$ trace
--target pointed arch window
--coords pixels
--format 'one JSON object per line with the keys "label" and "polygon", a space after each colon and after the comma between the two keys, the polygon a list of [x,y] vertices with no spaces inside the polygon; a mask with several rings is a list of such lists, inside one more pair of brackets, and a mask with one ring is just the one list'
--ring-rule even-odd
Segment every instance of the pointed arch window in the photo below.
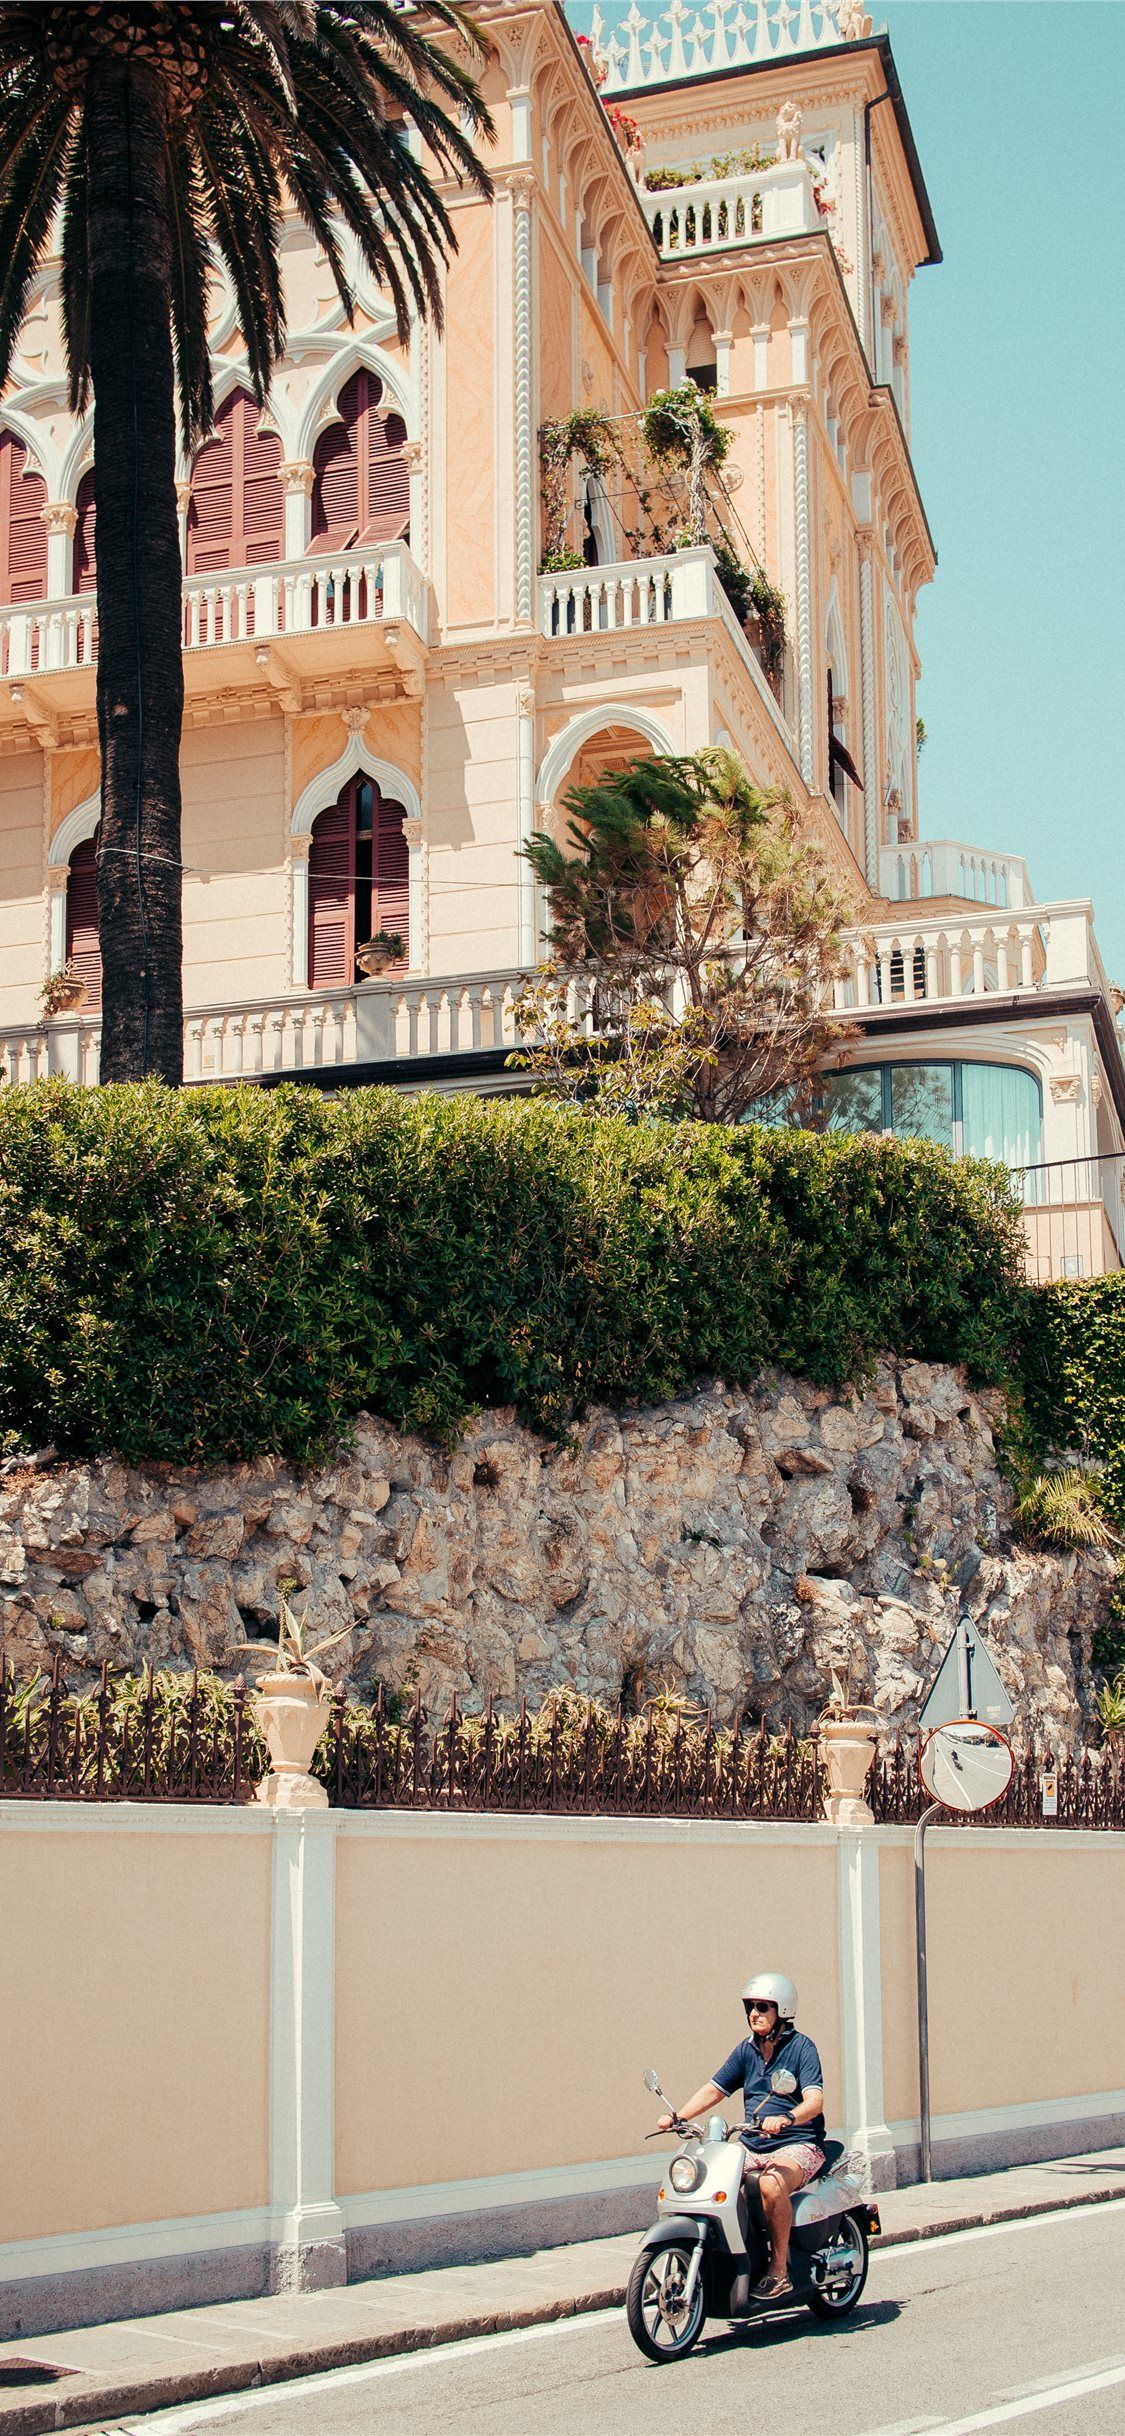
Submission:
{"label": "pointed arch window", "polygon": [[96,591],[96,514],[94,494],[94,478],[92,468],[81,477],[76,494],[77,519],[74,540],[74,592],[79,593]]}
{"label": "pointed arch window", "polygon": [[187,532],[187,573],[203,573],[274,561],[282,558],[284,507],[278,469],[282,460],[282,444],[276,432],[260,428],[262,410],[245,391],[235,390],[218,410],[214,435],[199,450],[192,468],[192,493]]}
{"label": "pointed arch window", "polygon": [[65,951],[67,964],[87,982],[89,992],[88,1009],[100,1008],[102,972],[98,927],[97,855],[101,824],[93,836],[81,842],[71,854],[66,891]]}
{"label": "pointed arch window", "polygon": [[405,805],[384,795],[376,783],[361,772],[347,782],[335,804],[321,813],[313,824],[309,862],[309,916],[308,971],[310,988],[346,987],[366,977],[356,963],[356,952],[378,931],[400,935],[407,952],[388,969],[399,974],[409,963],[409,852],[404,830]]}
{"label": "pointed arch window", "polygon": [[47,592],[47,532],[41,516],[47,501],[46,485],[41,476],[28,468],[26,447],[11,432],[0,432],[0,604],[45,599]]}
{"label": "pointed arch window", "polygon": [[377,376],[362,366],[346,383],[337,399],[340,420],[323,433],[315,446],[311,521],[312,549],[321,552],[409,538],[409,470],[403,455],[407,434],[403,416],[384,405],[383,386]]}

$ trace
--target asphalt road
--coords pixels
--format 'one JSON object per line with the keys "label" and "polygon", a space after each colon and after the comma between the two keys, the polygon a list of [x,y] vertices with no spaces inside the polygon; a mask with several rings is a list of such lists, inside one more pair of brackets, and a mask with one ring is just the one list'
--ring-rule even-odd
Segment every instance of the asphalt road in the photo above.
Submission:
{"label": "asphalt road", "polygon": [[964,2436],[1007,2427],[1043,2436],[1119,2436],[1125,2421],[1125,2321],[1120,2282],[1125,2200],[892,2248],[875,2255],[864,2298],[849,2321],[825,2327],[805,2312],[773,2318],[749,2335],[714,2326],[689,2360],[657,2368],[642,2361],[616,2312],[503,2335],[128,2422],[128,2436],[337,2436],[746,2436]]}

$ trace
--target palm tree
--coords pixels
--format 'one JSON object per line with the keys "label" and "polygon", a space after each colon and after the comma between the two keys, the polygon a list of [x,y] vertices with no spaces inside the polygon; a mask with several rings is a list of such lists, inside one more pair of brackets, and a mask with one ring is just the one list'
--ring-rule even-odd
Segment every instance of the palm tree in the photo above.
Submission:
{"label": "palm tree", "polygon": [[[427,33],[392,0],[125,0],[125,4],[26,5],[0,0],[0,385],[6,380],[32,280],[47,252],[61,246],[63,309],[72,410],[83,412],[93,394],[99,650],[97,701],[103,787],[98,882],[103,975],[102,1079],[182,1078],[181,883],[179,754],[183,706],[181,580],[174,470],[176,393],[186,448],[214,424],[205,313],[210,264],[220,255],[234,284],[253,394],[263,403],[286,339],[277,239],[288,200],[319,239],[349,317],[353,307],[338,231],[343,221],[407,333],[412,309],[440,320],[442,264],[456,239],[436,184],[403,142],[403,117],[412,121],[440,172],[491,192],[470,137],[492,133],[474,73],[484,45],[455,0],[426,0]],[[452,30],[472,67],[432,38]]]}

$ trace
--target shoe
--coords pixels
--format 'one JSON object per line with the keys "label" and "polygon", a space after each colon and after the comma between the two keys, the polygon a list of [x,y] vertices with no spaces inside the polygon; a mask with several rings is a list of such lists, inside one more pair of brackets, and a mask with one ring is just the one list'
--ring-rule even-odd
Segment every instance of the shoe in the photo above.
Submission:
{"label": "shoe", "polygon": [[751,2298],[758,2301],[771,2302],[791,2293],[793,2288],[789,2276],[766,2273],[751,2288]]}

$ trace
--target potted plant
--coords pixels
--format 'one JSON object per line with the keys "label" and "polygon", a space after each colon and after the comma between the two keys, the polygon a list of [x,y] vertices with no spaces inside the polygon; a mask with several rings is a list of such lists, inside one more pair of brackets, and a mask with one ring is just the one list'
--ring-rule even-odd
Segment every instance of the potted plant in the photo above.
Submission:
{"label": "potted plant", "polygon": [[865,1797],[865,1788],[874,1761],[878,1729],[877,1713],[869,1703],[851,1701],[846,1684],[833,1669],[830,1673],[832,1695],[816,1724],[817,1746],[826,1777],[825,1815],[833,1824],[854,1825],[873,1824],[873,1813]]}
{"label": "potted plant", "polygon": [[277,1808],[327,1807],[327,1792],[309,1773],[311,1760],[330,1716],[329,1681],[316,1662],[323,1652],[348,1636],[349,1626],[306,1648],[306,1620],[296,1616],[283,1594],[279,1604],[278,1644],[245,1644],[247,1651],[267,1654],[272,1664],[258,1673],[252,1709],[270,1755],[271,1771],[257,1787],[257,1800]]}
{"label": "potted plant", "polygon": [[405,961],[406,945],[401,934],[380,930],[356,950],[356,962],[364,973],[373,978],[381,976],[392,966]]}
{"label": "potted plant", "polygon": [[80,1012],[87,1002],[89,995],[89,982],[68,960],[59,970],[51,975],[39,993],[41,1007],[46,1018]]}

